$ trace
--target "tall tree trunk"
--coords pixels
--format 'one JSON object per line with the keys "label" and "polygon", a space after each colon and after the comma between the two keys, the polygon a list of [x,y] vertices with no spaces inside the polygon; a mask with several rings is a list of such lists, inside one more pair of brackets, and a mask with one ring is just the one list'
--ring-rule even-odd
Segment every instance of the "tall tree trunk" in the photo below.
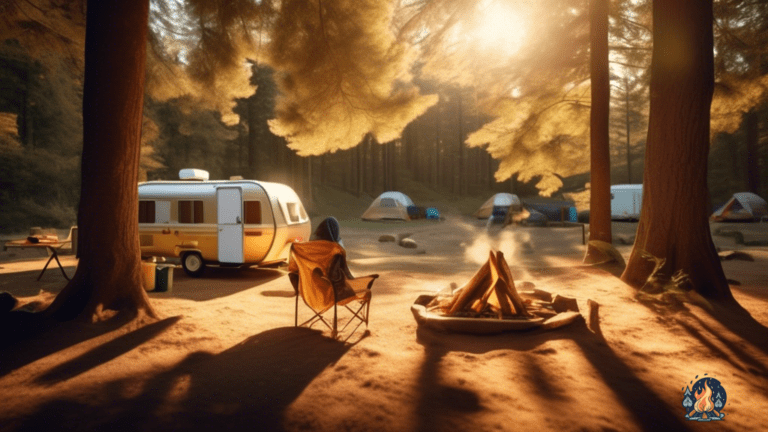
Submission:
{"label": "tall tree trunk", "polygon": [[461,195],[465,194],[466,190],[465,186],[466,178],[465,180],[464,157],[464,142],[463,119],[462,95],[460,90],[457,91],[458,107],[458,143],[459,147],[458,158],[459,158],[458,165],[458,194]]}
{"label": "tall tree trunk", "polygon": [[733,300],[711,237],[708,220],[709,204],[707,185],[707,162],[709,149],[710,109],[714,85],[712,0],[655,0],[653,4],[653,46],[651,70],[649,126],[645,159],[643,201],[640,221],[634,246],[622,279],[636,287],[643,286],[651,270],[651,263],[642,257],[642,250],[667,261],[661,271],[668,276],[680,270],[689,276],[693,287],[699,294],[712,299]]}
{"label": "tall tree trunk", "polygon": [[440,118],[439,107],[435,107],[435,132],[434,151],[433,178],[433,188],[441,184],[440,165]]}
{"label": "tall tree trunk", "polygon": [[630,109],[629,86],[629,79],[625,76],[625,102],[626,116],[625,120],[626,126],[626,153],[627,175],[627,183],[630,184],[632,183],[631,154],[631,140]]}
{"label": "tall tree trunk", "polygon": [[366,161],[367,185],[368,194],[372,196],[376,196],[377,180],[377,155],[376,153],[377,149],[371,136],[368,142],[367,148]]}
{"label": "tall tree trunk", "polygon": [[365,146],[365,138],[362,143],[355,147],[356,165],[357,182],[356,189],[356,195],[359,199],[362,195],[364,190],[364,159],[363,153],[361,147]]}
{"label": "tall tree trunk", "polygon": [[491,189],[494,183],[494,171],[495,173],[494,165],[494,161],[491,155],[487,152],[486,159],[486,165],[487,169],[485,173],[486,185],[487,189]]}
{"label": "tall tree trunk", "polygon": [[304,186],[305,196],[307,201],[306,204],[309,209],[314,209],[314,184],[313,165],[314,161],[312,156],[308,156],[304,158],[305,171],[303,169],[304,175]]}
{"label": "tall tree trunk", "polygon": [[383,190],[390,190],[390,165],[389,161],[390,155],[390,147],[389,143],[384,143],[386,144],[381,144],[382,160],[381,162],[383,170],[382,176],[383,182]]}
{"label": "tall tree trunk", "polygon": [[[596,240],[612,243],[611,223],[609,125],[610,86],[608,62],[608,0],[590,0],[590,16],[591,58],[590,62],[591,90],[590,139],[591,162],[590,229],[589,241]],[[595,251],[589,245],[583,261],[592,262]]]}
{"label": "tall tree trunk", "polygon": [[106,310],[115,310],[137,315],[143,312],[151,316],[155,315],[142,284],[138,227],[138,174],[144,86],[149,0],[100,0],[89,2],[87,10],[83,112],[83,146],[81,170],[81,196],[78,211],[78,267],[73,278],[55,299],[47,312],[60,319],[69,319],[79,316],[85,319],[97,320],[107,317]]}
{"label": "tall tree trunk", "polygon": [[[319,183],[322,187],[326,185],[326,178],[327,160],[330,156],[328,154],[324,154],[320,156],[321,163],[320,164]],[[337,164],[332,164],[335,165]]]}
{"label": "tall tree trunk", "polygon": [[759,122],[757,109],[753,108],[745,116],[744,120],[746,132],[747,162],[747,179],[749,191],[756,194],[760,192],[760,172],[758,146],[759,144]]}
{"label": "tall tree trunk", "polygon": [[248,168],[246,178],[253,179],[257,179],[264,178],[259,168],[259,161],[258,148],[260,143],[263,142],[263,132],[261,127],[258,123],[258,100],[255,94],[247,99],[248,115],[247,113],[248,129],[248,136],[247,145],[248,151],[247,158]]}
{"label": "tall tree trunk", "polygon": [[388,159],[389,169],[389,182],[388,189],[393,190],[398,190],[397,179],[397,159],[398,147],[396,141],[393,141],[388,144],[389,148],[389,155]]}

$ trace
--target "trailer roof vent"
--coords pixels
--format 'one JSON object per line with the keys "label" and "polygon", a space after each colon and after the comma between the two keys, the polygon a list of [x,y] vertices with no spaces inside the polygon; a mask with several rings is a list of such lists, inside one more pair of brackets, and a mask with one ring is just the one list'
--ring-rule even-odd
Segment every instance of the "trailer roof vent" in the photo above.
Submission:
{"label": "trailer roof vent", "polygon": [[181,169],[179,172],[179,177],[181,180],[202,181],[207,181],[209,178],[209,174],[207,171],[200,169],[188,168],[186,169]]}
{"label": "trailer roof vent", "polygon": [[242,180],[244,179],[243,176],[239,175],[233,175],[235,176],[230,176],[229,180]]}

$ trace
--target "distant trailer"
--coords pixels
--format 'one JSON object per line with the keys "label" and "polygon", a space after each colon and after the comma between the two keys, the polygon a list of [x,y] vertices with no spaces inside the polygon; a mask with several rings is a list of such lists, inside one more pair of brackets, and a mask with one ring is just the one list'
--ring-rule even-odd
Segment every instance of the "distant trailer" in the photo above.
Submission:
{"label": "distant trailer", "polygon": [[283,184],[241,179],[210,181],[206,171],[195,169],[184,169],[179,172],[180,180],[168,181],[150,181],[139,184],[139,231],[142,256],[179,257],[185,272],[191,276],[200,276],[207,264],[238,267],[275,265],[287,261],[292,243],[309,240],[311,233],[311,222],[299,198],[293,189]]}
{"label": "distant trailer", "polygon": [[639,220],[642,204],[642,198],[643,188],[642,184],[622,184],[611,186],[611,220],[623,220],[634,221]]}

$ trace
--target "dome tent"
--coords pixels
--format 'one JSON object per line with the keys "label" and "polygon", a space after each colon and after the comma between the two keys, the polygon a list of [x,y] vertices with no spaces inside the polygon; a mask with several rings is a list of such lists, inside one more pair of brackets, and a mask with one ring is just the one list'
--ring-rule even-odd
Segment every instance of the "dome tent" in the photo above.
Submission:
{"label": "dome tent", "polygon": [[734,193],[731,199],[717,210],[711,216],[711,220],[716,221],[756,221],[768,217],[768,203],[758,195],[748,192],[742,192],[738,193]]}
{"label": "dome tent", "polygon": [[391,198],[401,203],[406,207],[413,206],[415,205],[413,201],[405,194],[401,192],[397,191],[388,191],[382,193],[378,198]]}
{"label": "dome tent", "polygon": [[384,220],[389,219],[410,221],[408,207],[414,206],[413,201],[406,195],[401,192],[393,191],[389,191],[383,193],[376,198],[365,212],[360,216],[364,220]]}
{"label": "dome tent", "polygon": [[473,215],[475,217],[479,219],[486,219],[493,214],[498,214],[503,218],[511,206],[513,211],[521,211],[521,202],[517,195],[509,193],[497,193],[488,199]]}

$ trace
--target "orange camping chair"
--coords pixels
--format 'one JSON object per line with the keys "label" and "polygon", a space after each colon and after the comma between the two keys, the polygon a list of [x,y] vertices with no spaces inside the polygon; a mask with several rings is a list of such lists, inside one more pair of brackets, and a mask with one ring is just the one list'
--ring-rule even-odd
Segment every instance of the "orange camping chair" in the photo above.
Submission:
{"label": "orange camping chair", "polygon": [[[364,322],[367,329],[372,285],[378,274],[354,278],[348,269],[346,261],[346,253],[343,247],[335,242],[322,240],[292,244],[289,266],[289,278],[296,292],[295,326],[299,326],[298,319],[299,296],[313,312],[313,316],[300,325],[310,327],[319,321],[325,324],[332,332],[334,338],[354,322],[358,322],[347,337],[351,336]],[[337,308],[342,305],[352,315],[339,331],[338,327],[339,318]],[[333,321],[323,315],[333,309]]]}

